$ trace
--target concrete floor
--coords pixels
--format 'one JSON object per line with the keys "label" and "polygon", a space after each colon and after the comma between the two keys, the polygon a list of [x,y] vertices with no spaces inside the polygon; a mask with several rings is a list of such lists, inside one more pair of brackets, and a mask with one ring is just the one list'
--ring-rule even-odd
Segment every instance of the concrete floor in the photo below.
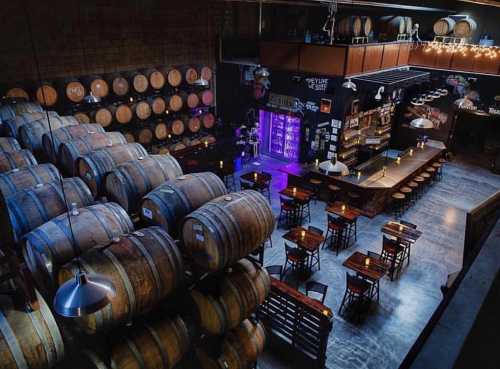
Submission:
{"label": "concrete floor", "polygon": [[[392,216],[383,214],[371,219],[361,217],[358,221],[358,242],[335,257],[335,252],[327,250],[321,251],[321,270],[314,272],[310,278],[328,285],[329,289],[325,302],[334,312],[333,328],[329,338],[326,368],[333,369],[397,368],[416,339],[441,300],[440,286],[445,282],[448,274],[457,271],[461,266],[466,212],[473,207],[500,189],[500,177],[484,169],[456,160],[446,165],[442,181],[436,184],[410,209],[404,214],[403,218],[417,225],[424,234],[412,248],[412,260],[410,266],[404,269],[399,279],[392,282],[387,278],[383,279],[380,286],[380,303],[374,307],[359,325],[336,316],[345,288],[345,269],[342,262],[356,250],[380,252],[382,239],[380,228]],[[261,161],[261,165],[247,164],[240,174],[255,169],[264,169],[273,174],[272,189],[272,207],[277,217],[279,213],[279,191],[286,186],[286,175],[278,171],[283,162],[264,157]],[[265,265],[284,264],[283,229],[276,229],[272,236],[273,248],[266,249]],[[280,355],[267,350],[259,360],[258,369],[294,368],[294,364],[284,355]],[[312,203],[312,225],[326,229],[325,202]],[[304,281],[299,288],[304,288]]]}

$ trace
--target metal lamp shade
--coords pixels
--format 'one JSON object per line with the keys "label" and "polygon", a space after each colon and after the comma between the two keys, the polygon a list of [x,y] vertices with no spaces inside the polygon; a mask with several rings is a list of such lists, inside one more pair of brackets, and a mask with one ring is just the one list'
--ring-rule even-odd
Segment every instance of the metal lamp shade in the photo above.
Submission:
{"label": "metal lamp shade", "polygon": [[434,128],[434,123],[430,120],[426,118],[418,118],[411,121],[410,124],[412,127],[422,129],[427,129]]}
{"label": "metal lamp shade", "polygon": [[111,299],[115,297],[115,288],[113,284],[109,279],[102,275],[94,274],[79,273],[74,278],[69,280],[59,287],[54,298],[54,309],[59,315],[67,317],[79,317],[83,315],[91,314],[103,308],[110,303]]}
{"label": "metal lamp shade", "polygon": [[330,160],[323,162],[319,164],[319,168],[325,172],[328,173],[338,173],[343,176],[349,175],[349,170],[347,166],[343,163],[337,160],[334,165]]}

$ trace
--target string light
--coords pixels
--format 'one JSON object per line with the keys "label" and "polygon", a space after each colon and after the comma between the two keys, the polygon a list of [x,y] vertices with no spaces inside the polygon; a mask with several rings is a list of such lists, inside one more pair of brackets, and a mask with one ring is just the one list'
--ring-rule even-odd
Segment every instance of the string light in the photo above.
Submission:
{"label": "string light", "polygon": [[439,41],[435,40],[427,43],[423,49],[424,53],[429,53],[433,52],[438,55],[445,53],[450,54],[459,54],[463,57],[467,57],[469,54],[473,54],[471,56],[476,59],[483,58],[494,59],[498,57],[499,50],[499,46],[483,46],[477,45],[465,44],[462,39],[458,42],[454,39],[451,41]]}

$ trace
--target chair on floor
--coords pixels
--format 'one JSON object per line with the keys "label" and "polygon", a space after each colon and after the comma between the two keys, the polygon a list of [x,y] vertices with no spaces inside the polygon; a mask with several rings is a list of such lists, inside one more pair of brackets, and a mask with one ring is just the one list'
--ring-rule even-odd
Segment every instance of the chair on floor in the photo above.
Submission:
{"label": "chair on floor", "polygon": [[341,188],[332,184],[330,184],[329,186],[328,184],[329,196],[329,201],[333,203],[333,202],[338,201],[340,196],[341,190]]}
{"label": "chair on floor", "polygon": [[[302,249],[295,247],[291,246],[285,242],[285,254],[286,258],[283,270],[282,276],[286,275],[289,269],[296,272],[305,272],[308,264],[308,256],[306,252]],[[290,264],[290,267],[287,266]]]}
{"label": "chair on floor", "polygon": [[394,280],[394,275],[398,276],[401,270],[402,265],[405,257],[405,248],[401,244],[394,240],[387,238],[384,234],[381,256],[382,260],[386,262],[390,265],[389,274],[391,281]]}
{"label": "chair on floor", "polygon": [[308,226],[308,230],[311,232],[315,233],[322,236],[324,232],[324,231],[314,226],[310,226],[312,225]]}
{"label": "chair on floor", "polygon": [[323,245],[323,249],[327,245],[331,248],[335,247],[337,256],[340,250],[346,248],[347,240],[347,234],[346,236],[347,227],[346,223],[340,219],[335,217],[331,214],[327,214],[327,220],[328,222],[327,227],[327,231]]}
{"label": "chair on floor", "polygon": [[342,310],[343,312],[345,306],[349,306],[353,307],[355,312],[358,317],[360,317],[365,303],[371,300],[370,296],[371,292],[371,284],[364,279],[346,272],[346,288],[345,293],[338,311],[338,315],[342,315]]}
{"label": "chair on floor", "polygon": [[[377,302],[379,301],[379,280],[374,280],[369,278],[365,278],[372,286],[371,293],[371,297],[376,296]],[[376,260],[383,261],[383,259],[381,255],[377,253],[371,251],[367,251],[367,255],[372,259]]]}
{"label": "chair on floor", "polygon": [[253,190],[255,189],[253,184],[251,183],[240,179],[240,189],[243,190]]}
{"label": "chair on floor", "polygon": [[281,265],[270,265],[272,266],[267,266],[265,267],[270,277],[278,276],[277,280],[278,279],[281,280],[283,271],[283,266]]}
{"label": "chair on floor", "polygon": [[320,195],[321,186],[323,182],[320,180],[315,178],[311,178],[310,180],[309,178],[309,186],[312,192],[313,193],[312,198],[315,202],[319,199]]}
{"label": "chair on floor", "polygon": [[280,213],[278,219],[278,225],[280,225],[284,219],[286,227],[290,227],[296,225],[299,211],[299,208],[295,202],[291,199],[281,196],[280,197]]}
{"label": "chair on floor", "polygon": [[328,286],[324,284],[314,281],[308,281],[306,284],[306,295],[314,298],[314,295],[310,296],[310,292],[314,293],[320,296],[321,297],[316,299],[322,302],[320,303],[324,303],[326,296],[328,288]]}

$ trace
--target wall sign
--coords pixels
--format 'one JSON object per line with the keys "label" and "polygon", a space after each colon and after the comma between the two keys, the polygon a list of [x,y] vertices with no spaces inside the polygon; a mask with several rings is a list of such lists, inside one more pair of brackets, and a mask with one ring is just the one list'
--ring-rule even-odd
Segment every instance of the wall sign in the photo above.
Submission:
{"label": "wall sign", "polygon": [[316,91],[322,92],[326,92],[328,84],[328,79],[326,78],[306,78],[305,81],[307,82],[308,88],[313,90]]}
{"label": "wall sign", "polygon": [[301,110],[301,103],[299,99],[295,97],[284,95],[274,93],[270,93],[267,104],[268,107],[278,108],[287,111],[296,112]]}

